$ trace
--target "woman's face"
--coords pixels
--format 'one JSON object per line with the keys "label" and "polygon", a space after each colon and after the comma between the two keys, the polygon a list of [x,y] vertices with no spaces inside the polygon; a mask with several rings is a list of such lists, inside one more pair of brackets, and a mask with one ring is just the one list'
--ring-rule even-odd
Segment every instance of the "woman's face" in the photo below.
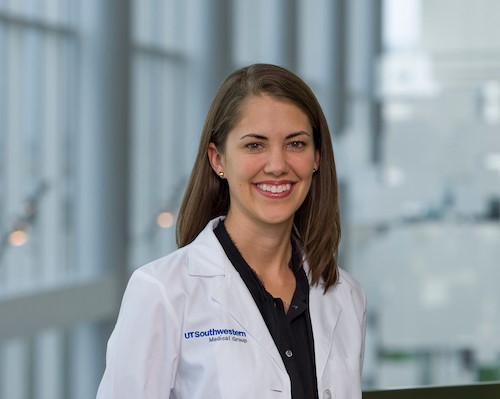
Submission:
{"label": "woman's face", "polygon": [[293,223],[293,216],[305,199],[310,188],[314,169],[319,167],[319,152],[314,148],[313,132],[309,119],[303,111],[293,103],[281,100],[268,95],[261,95],[248,97],[242,105],[241,117],[237,125],[228,134],[223,153],[219,153],[215,145],[211,143],[208,150],[209,159],[216,174],[223,171],[229,187],[230,203],[227,220],[245,226],[252,225]]}

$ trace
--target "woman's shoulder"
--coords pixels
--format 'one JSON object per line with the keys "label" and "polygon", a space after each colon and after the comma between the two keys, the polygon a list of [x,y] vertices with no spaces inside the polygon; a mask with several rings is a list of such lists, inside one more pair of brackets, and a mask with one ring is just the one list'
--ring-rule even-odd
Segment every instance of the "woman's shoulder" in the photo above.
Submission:
{"label": "woman's shoulder", "polygon": [[186,280],[185,262],[186,252],[185,248],[180,248],[165,256],[154,260],[134,270],[128,281],[125,296],[145,296],[150,298],[157,297],[161,301],[174,294],[175,287],[184,286],[182,281]]}
{"label": "woman's shoulder", "polygon": [[132,278],[147,279],[152,278],[170,286],[176,281],[182,280],[197,275],[205,275],[221,274],[223,269],[222,255],[224,253],[218,241],[213,232],[213,223],[209,223],[205,229],[196,237],[194,241],[187,245],[177,249],[167,255],[152,261],[140,267],[133,272]]}
{"label": "woman's shoulder", "polygon": [[364,291],[363,287],[362,286],[355,277],[354,277],[349,273],[343,269],[339,267],[339,279],[338,283],[340,284],[344,284],[350,287],[350,288],[360,292],[360,293]]}
{"label": "woman's shoulder", "polygon": [[345,293],[353,302],[358,311],[362,313],[365,311],[367,299],[366,298],[365,292],[361,284],[349,273],[343,269],[339,268],[339,280],[335,287]]}
{"label": "woman's shoulder", "polygon": [[153,276],[160,276],[164,274],[168,274],[173,271],[179,272],[182,267],[178,267],[187,262],[186,261],[187,255],[187,247],[178,248],[166,255],[154,260],[149,262],[144,265],[140,266],[133,274],[147,274]]}

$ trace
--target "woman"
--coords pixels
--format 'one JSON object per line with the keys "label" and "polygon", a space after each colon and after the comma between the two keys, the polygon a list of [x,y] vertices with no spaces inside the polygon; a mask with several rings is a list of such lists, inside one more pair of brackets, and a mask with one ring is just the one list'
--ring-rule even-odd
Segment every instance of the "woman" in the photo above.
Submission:
{"label": "woman", "polygon": [[343,398],[348,399],[361,398],[360,378],[363,356],[365,321],[365,296],[359,284],[337,266],[336,255],[340,234],[337,182],[331,141],[325,117],[313,93],[300,78],[283,68],[265,64],[256,64],[236,71],[229,76],[219,89],[208,113],[197,157],[177,220],[178,250],[137,270],[130,279],[115,329],[108,344],[107,365],[97,398]]}

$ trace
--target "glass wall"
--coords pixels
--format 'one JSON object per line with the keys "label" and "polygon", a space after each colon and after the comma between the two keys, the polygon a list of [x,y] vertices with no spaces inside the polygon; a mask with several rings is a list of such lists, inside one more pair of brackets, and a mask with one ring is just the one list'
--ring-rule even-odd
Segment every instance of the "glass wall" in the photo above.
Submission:
{"label": "glass wall", "polygon": [[[0,300],[4,306],[12,296],[31,293],[37,289],[63,281],[76,273],[73,261],[75,233],[72,215],[75,195],[74,179],[75,165],[71,156],[75,148],[76,126],[75,122],[76,100],[78,91],[77,66],[79,36],[76,21],[77,2],[1,1],[0,6]],[[64,398],[65,367],[64,362],[65,333],[59,329],[49,328],[28,336],[9,336],[10,319],[2,318],[1,327],[0,342],[0,398],[34,397],[33,392],[39,392],[37,397],[50,398]],[[18,314],[19,323],[23,323],[28,314]]]}
{"label": "glass wall", "polygon": [[131,99],[132,119],[130,191],[130,264],[133,269],[175,249],[175,216],[187,178],[184,165],[184,149],[188,142],[188,137],[185,132],[186,96],[186,69],[187,65],[186,42],[186,6],[183,2],[173,1],[151,1],[145,2],[138,0],[133,2],[132,24],[133,28],[132,47],[132,95]]}
{"label": "glass wall", "polygon": [[464,2],[416,0],[402,2],[387,0],[383,2],[381,51],[376,64],[376,100],[380,106],[379,141],[375,149],[377,156],[372,168],[358,175],[350,175],[349,184],[353,201],[351,208],[349,266],[366,288],[370,302],[367,364],[365,370],[366,385],[377,387],[440,384],[462,384],[467,382],[500,379],[500,297],[497,283],[500,234],[500,51],[499,5],[494,1]]}
{"label": "glass wall", "polygon": [[78,33],[75,24],[75,9],[67,4],[32,2],[20,8],[18,2],[7,2],[0,7],[0,67],[1,107],[0,132],[1,152],[0,175],[1,182],[0,201],[0,221],[2,228],[2,240],[0,248],[0,286],[4,290],[28,289],[32,286],[62,278],[71,272],[71,244],[74,238],[71,217],[71,211],[74,201],[74,162],[70,155],[74,151],[76,132],[75,115],[78,86],[77,81]]}

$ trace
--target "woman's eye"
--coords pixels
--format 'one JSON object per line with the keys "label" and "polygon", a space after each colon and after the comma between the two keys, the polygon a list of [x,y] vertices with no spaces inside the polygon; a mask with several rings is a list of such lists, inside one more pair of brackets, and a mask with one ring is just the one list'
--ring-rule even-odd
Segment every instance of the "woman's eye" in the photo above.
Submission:
{"label": "woman's eye", "polygon": [[262,145],[258,143],[248,143],[250,144],[246,144],[245,147],[250,150],[260,150],[262,147]]}
{"label": "woman's eye", "polygon": [[305,143],[302,141],[291,141],[288,146],[291,148],[299,149],[305,147]]}

